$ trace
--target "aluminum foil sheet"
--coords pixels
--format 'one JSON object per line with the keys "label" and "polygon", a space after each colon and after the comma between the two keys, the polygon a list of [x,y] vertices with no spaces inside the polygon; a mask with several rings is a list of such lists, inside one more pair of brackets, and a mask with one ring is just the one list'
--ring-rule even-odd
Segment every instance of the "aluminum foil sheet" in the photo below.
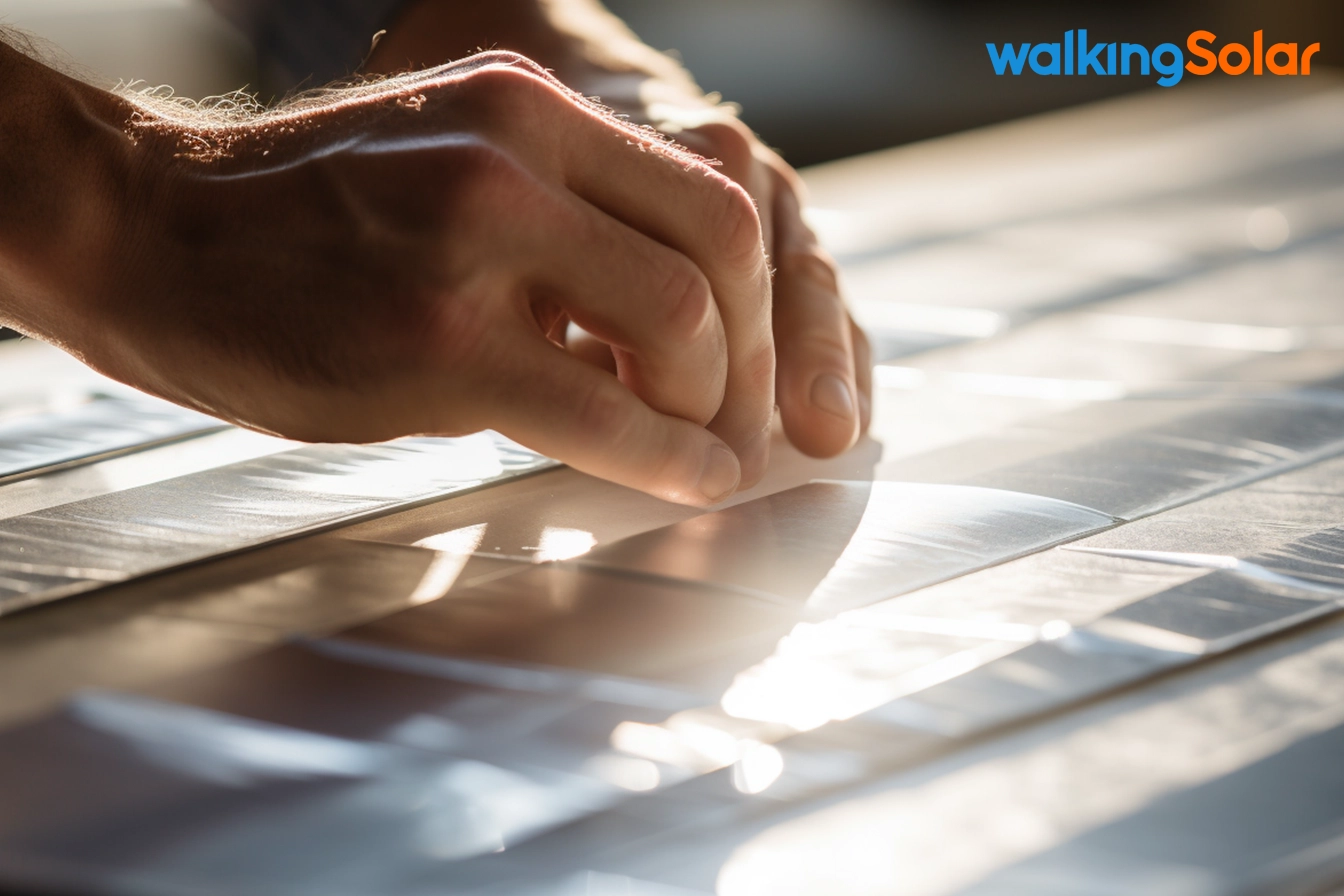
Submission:
{"label": "aluminum foil sheet", "polygon": [[[1034,626],[961,615],[947,629],[902,611],[914,594],[814,622],[795,622],[800,611],[753,595],[551,564],[529,567],[328,638],[308,641],[157,689],[152,697],[86,693],[56,717],[0,736],[11,774],[22,768],[26,791],[0,777],[8,793],[41,794],[6,828],[0,813],[0,869],[8,879],[64,883],[93,878],[132,888],[214,886],[302,893],[567,892],[581,878],[607,885],[709,887],[763,827],[751,806],[774,806],[867,779],[899,758],[929,761],[956,739],[1208,656],[1332,611],[1344,595],[1339,573],[1344,537],[1328,528],[1247,558],[1196,554],[1165,556],[1140,548],[1055,549],[1103,594],[1125,573],[1145,567],[1192,576],[1164,587],[1161,577],[1145,579],[1145,595],[1077,626]],[[667,838],[713,821],[730,827],[686,852],[668,848]],[[914,692],[889,702],[893,686]],[[1036,559],[980,572],[983,577]],[[255,861],[230,861],[242,849]]]}
{"label": "aluminum foil sheet", "polygon": [[601,547],[576,561],[586,566],[707,583],[822,614],[869,604],[1113,525],[1113,518],[1083,506],[1037,496],[993,489],[916,483],[816,482]]}
{"label": "aluminum foil sheet", "polygon": [[0,485],[8,481],[204,433],[228,428],[220,421],[158,400],[102,397],[94,396],[71,407],[0,416]]}
{"label": "aluminum foil sheet", "polygon": [[375,446],[315,445],[76,502],[0,521],[0,614],[363,517],[551,466],[555,463],[491,433],[457,439],[411,439]]}

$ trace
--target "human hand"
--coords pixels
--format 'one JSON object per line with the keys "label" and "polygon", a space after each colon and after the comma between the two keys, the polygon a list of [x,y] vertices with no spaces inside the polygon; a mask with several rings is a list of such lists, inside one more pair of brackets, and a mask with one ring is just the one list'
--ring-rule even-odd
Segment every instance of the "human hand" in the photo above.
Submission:
{"label": "human hand", "polygon": [[[871,357],[866,335],[854,324],[838,288],[836,266],[803,219],[804,187],[796,172],[737,119],[733,111],[703,94],[691,78],[674,60],[647,47],[594,0],[557,0],[541,5],[532,0],[503,0],[495,4],[474,4],[451,0],[410,0],[365,63],[370,71],[394,72],[434,64],[460,54],[465,47],[500,43],[521,49],[553,69],[559,78],[580,93],[593,95],[631,121],[653,126],[713,162],[718,171],[743,187],[756,203],[773,272],[773,336],[777,358],[776,394],[785,431],[793,445],[813,456],[831,456],[848,449],[868,426],[871,412]],[[572,350],[596,363],[611,363],[610,353],[601,340],[573,341]]]}
{"label": "human hand", "polygon": [[[228,124],[193,123],[150,108],[129,124],[138,160],[119,239],[64,338],[92,365],[125,382],[252,428],[305,440],[372,441],[410,434],[456,434],[491,428],[577,468],[672,500],[701,506],[720,500],[764,473],[774,400],[769,278],[759,219],[748,193],[711,167],[599,112],[515,53],[487,53],[441,69],[341,93],[312,106]],[[611,346],[617,376],[590,365],[561,347],[568,319]]]}

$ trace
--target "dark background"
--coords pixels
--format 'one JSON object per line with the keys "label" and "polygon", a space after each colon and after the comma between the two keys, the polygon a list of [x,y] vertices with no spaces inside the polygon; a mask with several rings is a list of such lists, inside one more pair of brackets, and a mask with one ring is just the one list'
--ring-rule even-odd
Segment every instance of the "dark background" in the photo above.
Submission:
{"label": "dark background", "polygon": [[1326,0],[1067,3],[1059,2],[1008,3],[985,0],[680,0],[607,0],[607,5],[657,49],[676,49],[703,87],[743,105],[744,119],[795,165],[804,165],[1131,91],[1178,89],[1201,79],[1188,74],[1175,88],[1155,87],[1156,76],[1086,77],[995,76],[984,43],[1060,42],[1067,29],[1087,28],[1090,42],[1176,43],[1185,53],[1186,37],[1197,28],[1216,33],[1215,47],[1232,40],[1250,46],[1252,31],[1264,28],[1266,46],[1273,42],[1322,43],[1312,69],[1343,65],[1344,0]]}

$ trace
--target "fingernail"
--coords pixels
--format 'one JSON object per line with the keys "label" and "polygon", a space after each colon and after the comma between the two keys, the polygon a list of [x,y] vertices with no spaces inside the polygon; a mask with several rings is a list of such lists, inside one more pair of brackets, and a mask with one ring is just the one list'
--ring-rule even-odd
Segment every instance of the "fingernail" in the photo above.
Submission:
{"label": "fingernail", "polygon": [[837,376],[830,374],[821,374],[813,382],[810,394],[811,403],[819,409],[848,421],[854,417],[854,399],[847,384]]}
{"label": "fingernail", "polygon": [[708,449],[698,485],[701,492],[711,503],[716,503],[728,497],[735,489],[740,479],[740,469],[738,461],[731,451],[719,444],[714,444]]}

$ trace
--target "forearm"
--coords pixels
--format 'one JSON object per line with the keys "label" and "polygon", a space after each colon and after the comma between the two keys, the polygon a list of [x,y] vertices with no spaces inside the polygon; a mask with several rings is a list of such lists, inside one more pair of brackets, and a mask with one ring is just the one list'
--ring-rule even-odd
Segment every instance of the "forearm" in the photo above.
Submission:
{"label": "forearm", "polygon": [[123,129],[131,108],[120,99],[47,68],[5,43],[6,33],[0,32],[0,205],[0,323],[29,334],[63,343],[81,324],[80,299],[89,294],[105,253],[115,250],[115,235],[122,194],[129,186],[133,148]]}

